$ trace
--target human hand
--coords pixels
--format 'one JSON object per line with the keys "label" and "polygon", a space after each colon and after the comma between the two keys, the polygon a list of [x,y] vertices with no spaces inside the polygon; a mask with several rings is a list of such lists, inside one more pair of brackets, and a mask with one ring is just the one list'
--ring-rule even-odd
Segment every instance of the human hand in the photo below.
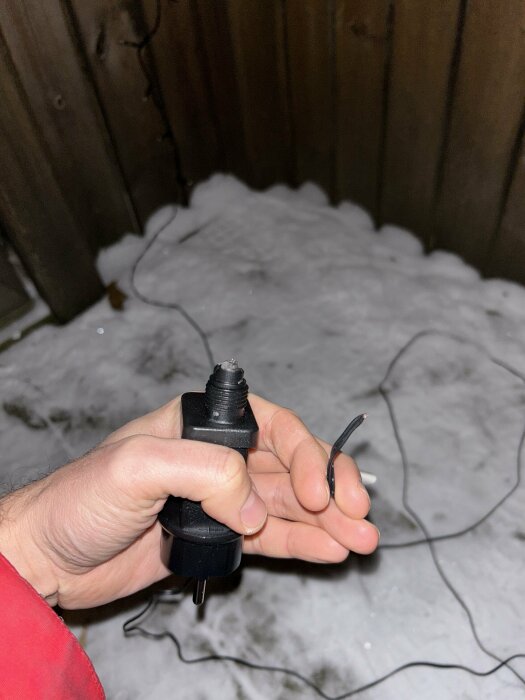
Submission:
{"label": "human hand", "polygon": [[329,446],[313,437],[295,414],[251,394],[250,401],[259,425],[258,442],[248,459],[248,471],[240,454],[224,447],[180,439],[180,398],[175,399],[161,408],[120,428],[92,452],[0,500],[0,551],[51,605],[58,603],[65,608],[92,607],[132,593],[170,574],[160,560],[161,527],[156,518],[169,494],[200,501],[206,513],[245,535],[245,552],[277,557],[294,557],[317,562],[340,562],[352,551],[369,554],[376,548],[379,536],[377,529],[364,519],[371,503],[352,459],[341,454],[336,460],[336,499],[330,499],[325,473]]}

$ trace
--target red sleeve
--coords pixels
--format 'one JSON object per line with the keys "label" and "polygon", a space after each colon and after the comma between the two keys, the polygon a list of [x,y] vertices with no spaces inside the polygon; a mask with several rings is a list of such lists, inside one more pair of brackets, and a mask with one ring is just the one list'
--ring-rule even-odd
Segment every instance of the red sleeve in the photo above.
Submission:
{"label": "red sleeve", "polygon": [[75,637],[49,606],[0,553],[0,700],[63,700],[67,699],[90,700],[103,700],[105,696],[99,680],[89,659]]}

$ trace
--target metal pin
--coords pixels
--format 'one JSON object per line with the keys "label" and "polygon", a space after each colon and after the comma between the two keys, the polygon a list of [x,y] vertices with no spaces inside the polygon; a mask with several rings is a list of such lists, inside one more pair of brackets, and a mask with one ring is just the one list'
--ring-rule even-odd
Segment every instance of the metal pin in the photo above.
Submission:
{"label": "metal pin", "polygon": [[198,606],[201,605],[204,601],[205,596],[207,579],[195,579],[195,585],[193,593],[193,603]]}

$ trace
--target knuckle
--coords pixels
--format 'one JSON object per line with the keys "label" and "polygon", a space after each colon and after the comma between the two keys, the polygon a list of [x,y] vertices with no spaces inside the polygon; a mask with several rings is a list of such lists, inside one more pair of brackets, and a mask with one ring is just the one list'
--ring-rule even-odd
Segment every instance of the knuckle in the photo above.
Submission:
{"label": "knuckle", "polygon": [[162,430],[161,434],[172,437],[174,433],[179,434],[181,407],[181,396],[179,395],[167,403],[156,411],[157,417],[156,425],[158,429]]}
{"label": "knuckle", "polygon": [[279,420],[283,421],[293,429],[301,428],[305,427],[303,422],[297,413],[292,409],[284,407],[280,407],[274,416],[279,416]]}
{"label": "knuckle", "polygon": [[289,418],[292,420],[297,420],[301,422],[302,422],[299,416],[295,410],[287,407],[282,407],[280,410]]}
{"label": "knuckle", "polygon": [[302,422],[298,415],[291,409],[285,407],[279,406],[272,414],[267,424],[266,429],[270,435],[274,423],[277,421],[287,426],[291,429],[302,423]]}
{"label": "knuckle", "polygon": [[150,436],[142,435],[135,435],[124,438],[118,447],[118,452],[122,460],[128,460],[138,461],[143,459],[150,444],[151,439]]}
{"label": "knuckle", "polygon": [[286,551],[288,556],[294,558],[294,557],[301,558],[297,550],[297,546],[295,528],[290,527],[287,534],[286,541]]}
{"label": "knuckle", "polygon": [[135,435],[125,438],[115,445],[109,461],[109,466],[112,473],[117,480],[128,479],[141,470],[136,468],[143,465],[152,451],[152,437],[145,435]]}
{"label": "knuckle", "polygon": [[264,538],[257,534],[255,535],[249,536],[245,539],[249,539],[251,544],[252,549],[252,553],[257,555],[264,556],[268,555],[265,547]]}
{"label": "knuckle", "polygon": [[240,454],[230,449],[226,451],[223,459],[218,465],[216,471],[216,482],[219,487],[223,489],[234,489],[240,486],[244,480],[246,475],[246,469],[244,461]]}
{"label": "knuckle", "polygon": [[361,490],[361,511],[363,520],[369,514],[371,507],[371,501],[370,496],[368,492],[365,487],[361,487],[360,492]]}
{"label": "knuckle", "polygon": [[274,510],[277,517],[283,518],[287,518],[289,514],[288,515],[287,498],[285,492],[285,488],[282,482],[279,482],[275,489],[274,496]]}

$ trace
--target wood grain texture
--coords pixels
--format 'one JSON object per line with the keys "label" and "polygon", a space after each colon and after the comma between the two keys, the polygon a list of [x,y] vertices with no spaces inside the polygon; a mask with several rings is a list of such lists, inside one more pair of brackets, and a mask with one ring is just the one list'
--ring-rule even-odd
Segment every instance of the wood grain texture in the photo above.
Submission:
{"label": "wood grain texture", "polygon": [[390,8],[389,0],[338,0],[336,16],[336,67],[337,101],[336,113],[337,127],[336,163],[337,179],[337,196],[341,199],[351,199],[365,206],[375,216],[378,212],[378,190],[381,166],[380,162],[383,134],[383,117],[385,66],[388,57],[390,36],[388,23]]}
{"label": "wood grain texture", "polygon": [[418,235],[428,247],[432,226],[438,170],[446,125],[448,85],[454,51],[460,5],[459,0],[425,0],[415,3],[411,0],[396,0],[395,17],[388,97],[386,145],[382,176],[383,181],[380,220],[408,227]]}
{"label": "wood grain texture", "polygon": [[32,113],[48,149],[49,155],[68,204],[82,226],[92,251],[115,240],[135,225],[125,187],[108,138],[104,122],[91,86],[84,71],[59,0],[44,2],[37,0],[6,0],[0,4],[0,23],[21,84],[30,101]]}
{"label": "wood grain texture", "polygon": [[283,3],[278,0],[229,0],[227,6],[235,60],[235,68],[239,90],[249,185],[259,188],[282,181],[294,184],[289,115],[288,90],[288,74],[286,65]]}
{"label": "wood grain texture", "polygon": [[[157,75],[171,128],[179,146],[182,168],[187,178],[194,183],[205,178],[215,171],[220,161],[220,147],[213,112],[213,105],[207,77],[202,43],[195,17],[197,7],[193,0],[177,0],[177,2],[164,2],[162,20],[151,48],[157,70]],[[157,0],[144,0],[145,15],[149,26],[154,24],[156,13]]]}
{"label": "wood grain texture", "polygon": [[522,137],[520,151],[510,188],[509,194],[503,214],[500,228],[487,257],[484,268],[485,274],[492,277],[501,277],[525,283],[525,138]]}
{"label": "wood grain texture", "polygon": [[210,94],[211,111],[208,117],[214,122],[217,138],[218,154],[217,169],[233,173],[244,180],[248,179],[249,171],[246,154],[244,132],[241,110],[241,106],[227,5],[225,1],[195,0],[194,19],[196,29],[203,52],[204,68]]}
{"label": "wood grain texture", "polygon": [[330,196],[335,197],[335,130],[334,39],[335,3],[324,0],[314,0],[306,3],[302,0],[286,0],[286,23],[288,62],[290,74],[290,112],[294,145],[295,167],[295,179],[298,184],[308,180],[319,183]]}
{"label": "wood grain texture", "polygon": [[[6,65],[1,127],[6,137],[2,150],[6,184],[0,206],[8,232],[47,300],[61,318],[67,318],[102,291],[89,253],[140,226],[154,209],[186,192],[185,177],[194,183],[219,170],[232,172],[256,189],[282,181],[294,186],[306,180],[316,181],[335,199],[351,199],[365,206],[379,223],[387,221],[413,229],[429,248],[435,245],[455,251],[485,272],[525,280],[523,259],[524,233],[523,114],[525,95],[525,1],[517,0],[256,0],[6,0],[0,4],[0,24]],[[57,279],[66,286],[62,296]],[[75,282],[86,290],[72,290]]]}
{"label": "wood grain texture", "polygon": [[96,271],[84,230],[69,208],[50,164],[50,154],[41,138],[28,108],[27,98],[17,80],[17,75],[2,33],[0,31],[0,92],[2,96],[2,108],[0,112],[0,157],[3,168],[8,177],[4,177],[0,193],[0,219],[8,237],[42,296],[59,320],[67,321],[99,298],[104,291]]}
{"label": "wood grain texture", "polygon": [[[151,28],[145,21],[140,3],[115,0],[69,0],[74,22],[78,30],[111,136],[134,207],[142,227],[148,215],[164,203],[176,201],[178,195],[173,146],[166,132],[166,127],[139,62],[138,48],[131,45],[140,43]],[[147,70],[154,76],[156,70],[147,47],[141,51]]]}
{"label": "wood grain texture", "polygon": [[478,268],[484,262],[489,244],[495,232],[505,190],[505,183],[523,107],[525,79],[525,3],[520,0],[507,0],[503,2],[487,2],[483,0],[468,0],[458,73],[451,115],[450,132],[443,169],[443,176],[436,213],[436,245],[457,252]]}

